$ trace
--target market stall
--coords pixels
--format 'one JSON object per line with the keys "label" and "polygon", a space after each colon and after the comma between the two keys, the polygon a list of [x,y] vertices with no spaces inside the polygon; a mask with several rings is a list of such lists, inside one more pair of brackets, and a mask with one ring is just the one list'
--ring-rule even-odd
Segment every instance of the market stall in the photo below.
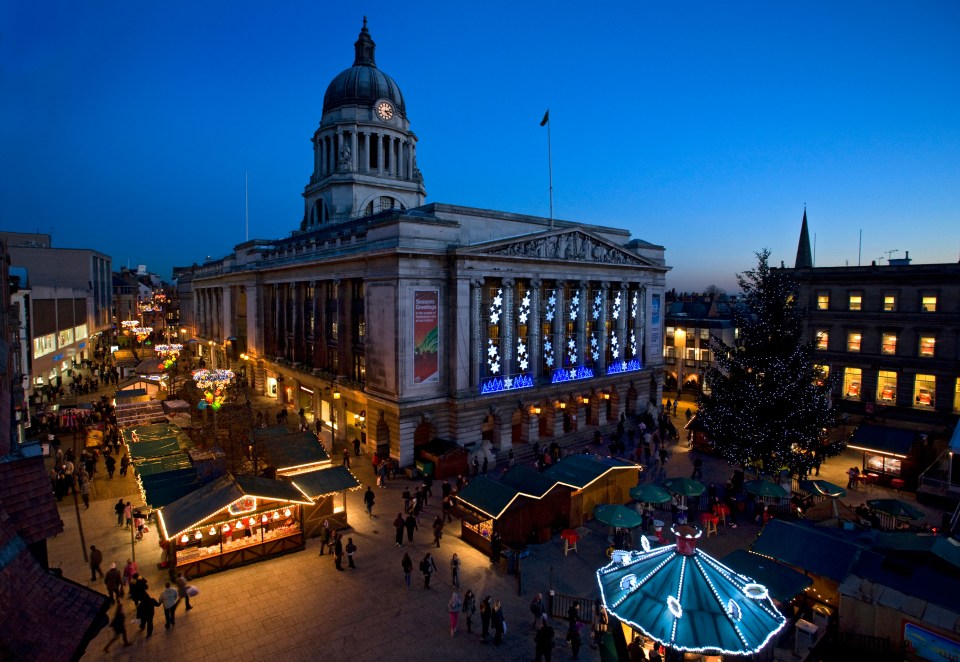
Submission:
{"label": "market stall", "polygon": [[344,466],[338,465],[292,475],[290,479],[297,487],[314,502],[312,506],[304,506],[303,526],[306,537],[316,537],[321,534],[323,521],[328,519],[331,529],[335,530],[348,527],[348,514],[346,496],[347,491],[359,489],[361,482]]}
{"label": "market stall", "polygon": [[433,467],[432,474],[433,478],[440,480],[461,475],[469,475],[468,464],[469,451],[452,441],[441,439],[434,439],[415,448],[416,458],[421,463],[429,463]]}
{"label": "market stall", "polygon": [[544,472],[544,476],[552,481],[571,488],[569,495],[569,524],[574,527],[582,525],[591,519],[595,506],[605,504],[622,504],[631,500],[629,489],[637,485],[640,470],[638,465],[624,460],[582,454],[565,456],[556,464]]}
{"label": "market stall", "polygon": [[476,477],[455,495],[461,521],[461,539],[487,555],[491,553],[491,542],[494,532],[499,534],[504,543],[508,544],[524,541],[524,536],[518,525],[520,517],[511,517],[510,508],[522,509],[526,500],[516,488],[484,476]]}
{"label": "market stall", "polygon": [[912,483],[916,478],[915,461],[912,455],[916,435],[913,431],[872,425],[862,424],[856,429],[847,447],[862,452],[862,464],[860,478],[866,484],[879,483],[903,488],[905,479]]}
{"label": "market stall", "polygon": [[253,476],[227,474],[162,508],[157,513],[161,544],[165,549],[164,562],[189,578],[303,549],[304,539],[302,520],[304,506],[311,506],[313,502],[293,482]]}
{"label": "market stall", "polygon": [[254,432],[254,447],[262,466],[269,467],[279,475],[290,475],[313,471],[329,466],[331,462],[329,455],[316,435],[311,432],[300,432],[280,434],[266,433],[273,428],[264,428]]}

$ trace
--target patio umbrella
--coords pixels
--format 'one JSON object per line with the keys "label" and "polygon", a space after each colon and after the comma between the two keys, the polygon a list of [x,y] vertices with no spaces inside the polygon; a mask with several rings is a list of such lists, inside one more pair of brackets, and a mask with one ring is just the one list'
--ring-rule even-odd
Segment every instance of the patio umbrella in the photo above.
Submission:
{"label": "patio umbrella", "polygon": [[801,480],[798,484],[800,489],[809,494],[834,498],[841,497],[845,497],[847,494],[845,489],[827,481],[823,480]]}
{"label": "patio umbrella", "polygon": [[876,499],[866,501],[867,506],[876,512],[887,515],[895,519],[914,520],[925,518],[925,513],[907,503],[897,499]]}
{"label": "patio umbrella", "polygon": [[787,496],[787,492],[779,485],[770,481],[760,479],[748,481],[744,483],[744,490],[759,497],[770,498],[783,498]]}
{"label": "patio umbrella", "polygon": [[661,487],[653,484],[645,484],[630,488],[629,493],[632,498],[639,502],[656,504],[668,502],[671,497],[670,493]]}
{"label": "patio umbrella", "polygon": [[594,510],[594,516],[597,520],[610,526],[621,528],[633,528],[639,526],[642,522],[641,516],[633,510],[622,505],[616,504],[606,504],[597,506]]}
{"label": "patio umbrella", "polygon": [[706,489],[705,485],[698,481],[689,478],[681,477],[672,477],[662,481],[661,486],[672,494],[687,497],[693,497],[700,496]]}
{"label": "patio umbrella", "polygon": [[764,648],[773,636],[785,626],[786,620],[774,605],[765,587],[725,566],[695,546],[701,531],[685,525],[672,527],[677,543],[646,552],[615,551],[611,563],[597,571],[597,577],[602,601],[609,613],[663,645],[676,651],[738,655],[752,654]]}

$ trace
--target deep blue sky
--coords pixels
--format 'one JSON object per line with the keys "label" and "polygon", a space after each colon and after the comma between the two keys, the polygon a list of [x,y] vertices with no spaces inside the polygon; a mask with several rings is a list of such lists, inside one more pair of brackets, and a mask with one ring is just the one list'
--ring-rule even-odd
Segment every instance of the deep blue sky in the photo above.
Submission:
{"label": "deep blue sky", "polygon": [[804,202],[807,206],[818,266],[857,264],[858,232],[863,229],[863,264],[894,248],[920,262],[957,262],[960,249],[960,2],[629,2],[619,3],[299,2],[166,2],[24,0],[0,3],[0,229],[52,232],[56,246],[95,248],[113,256],[115,267],[140,264],[168,279],[172,267],[223,255],[244,238],[244,172],[249,172],[251,238],[277,238],[298,227],[303,211],[301,193],[312,168],[311,136],[318,125],[326,85],[350,64],[363,15],[368,15],[379,67],[399,82],[418,138],[418,160],[431,201],[548,216],[546,131],[537,124],[550,107],[556,216],[565,219],[627,227],[637,237],[667,247],[668,286],[689,290],[715,284],[734,292],[734,274],[755,265],[754,252],[768,246],[774,263],[794,260]]}

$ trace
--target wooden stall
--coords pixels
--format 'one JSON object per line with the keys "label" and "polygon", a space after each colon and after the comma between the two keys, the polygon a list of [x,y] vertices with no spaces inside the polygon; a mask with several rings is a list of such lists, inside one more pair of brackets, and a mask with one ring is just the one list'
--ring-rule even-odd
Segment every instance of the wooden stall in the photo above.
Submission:
{"label": "wooden stall", "polygon": [[348,528],[348,514],[346,492],[360,488],[360,481],[344,466],[338,465],[293,475],[288,477],[300,490],[314,501],[313,506],[304,506],[303,528],[306,537],[316,537],[321,535],[323,521],[328,519],[332,530]]}
{"label": "wooden stall", "polygon": [[161,545],[165,548],[164,563],[190,578],[304,549],[303,508],[314,504],[293,482],[253,476],[228,474],[211,482],[157,511]]}
{"label": "wooden stall", "polygon": [[569,499],[569,526],[575,528],[592,519],[595,506],[606,504],[624,504],[631,500],[629,490],[638,484],[639,465],[620,459],[581,454],[567,456],[543,473],[550,480],[570,488]]}
{"label": "wooden stall", "polygon": [[860,481],[867,484],[878,483],[901,489],[906,485],[912,487],[916,484],[917,470],[914,449],[917,436],[915,431],[874,425],[860,424],[848,443],[848,448],[862,452],[862,465],[860,469]]}
{"label": "wooden stall", "polygon": [[417,460],[432,463],[433,467],[433,478],[440,480],[461,475],[469,475],[468,466],[469,451],[452,441],[441,439],[434,439],[426,443],[417,446],[415,450]]}
{"label": "wooden stall", "polygon": [[322,469],[330,466],[331,462],[329,455],[316,435],[312,432],[288,432],[283,427],[284,433],[278,434],[274,432],[275,428],[263,428],[254,432],[254,449],[260,459],[260,466],[272,468],[279,475],[289,475]]}

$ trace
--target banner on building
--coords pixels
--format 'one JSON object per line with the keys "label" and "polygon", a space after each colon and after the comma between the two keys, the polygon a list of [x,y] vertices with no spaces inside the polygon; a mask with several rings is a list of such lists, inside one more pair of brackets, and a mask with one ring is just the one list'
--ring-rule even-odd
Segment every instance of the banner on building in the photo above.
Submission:
{"label": "banner on building", "polygon": [[648,349],[648,357],[662,355],[661,338],[661,307],[660,294],[653,294],[651,300],[650,341],[650,345]]}
{"label": "banner on building", "polygon": [[415,384],[421,384],[439,381],[439,295],[438,290],[415,290],[414,295],[414,330],[413,339],[414,343],[413,352],[414,360],[413,371]]}

